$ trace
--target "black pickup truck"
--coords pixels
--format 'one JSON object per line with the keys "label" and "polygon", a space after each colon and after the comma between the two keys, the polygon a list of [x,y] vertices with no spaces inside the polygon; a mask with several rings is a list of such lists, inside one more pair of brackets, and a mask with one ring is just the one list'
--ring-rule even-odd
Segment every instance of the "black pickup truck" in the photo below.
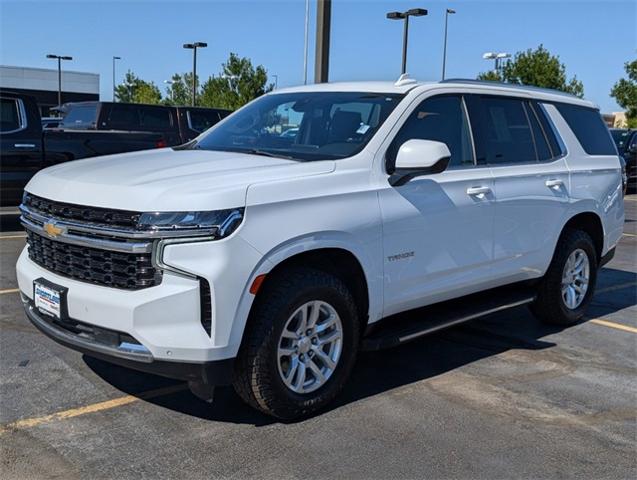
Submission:
{"label": "black pickup truck", "polygon": [[82,158],[178,145],[190,140],[225,116],[229,112],[210,109],[168,107],[97,102],[70,103],[62,107],[65,115],[58,128],[43,130],[40,116],[35,100],[26,95],[0,90],[0,206],[14,206],[20,203],[24,186],[36,172],[42,169],[59,163]]}
{"label": "black pickup truck", "polygon": [[229,110],[194,107],[173,107],[157,105],[134,104],[90,101],[86,102],[68,103],[58,109],[64,116],[58,128],[67,129],[96,130],[100,131],[109,130],[131,130],[161,133],[169,146],[179,145],[190,141],[231,113]]}

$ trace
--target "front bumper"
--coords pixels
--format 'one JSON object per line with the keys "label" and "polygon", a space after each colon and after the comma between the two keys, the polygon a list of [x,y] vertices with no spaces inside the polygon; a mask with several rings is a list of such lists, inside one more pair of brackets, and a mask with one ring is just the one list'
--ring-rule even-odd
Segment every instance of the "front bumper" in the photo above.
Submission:
{"label": "front bumper", "polygon": [[41,313],[35,308],[33,303],[26,295],[21,294],[23,304],[27,316],[35,327],[58,343],[92,357],[135,370],[180,380],[209,385],[229,385],[232,381],[234,359],[200,362],[186,362],[161,360],[154,358],[150,351],[140,344],[119,341],[119,332],[101,328],[95,328],[96,332],[91,335],[84,333],[75,333],[64,327],[63,323],[57,323]]}

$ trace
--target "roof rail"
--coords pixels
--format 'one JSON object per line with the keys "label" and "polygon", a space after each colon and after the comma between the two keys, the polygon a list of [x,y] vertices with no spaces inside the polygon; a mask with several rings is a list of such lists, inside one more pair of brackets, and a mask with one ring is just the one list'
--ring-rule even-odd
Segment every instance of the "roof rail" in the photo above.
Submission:
{"label": "roof rail", "polygon": [[575,95],[565,92],[553,89],[528,85],[509,83],[497,81],[471,79],[455,78],[442,80],[439,83],[455,83],[479,85],[492,86],[497,86],[522,90],[547,93],[555,95],[559,95],[574,98],[580,98]]}

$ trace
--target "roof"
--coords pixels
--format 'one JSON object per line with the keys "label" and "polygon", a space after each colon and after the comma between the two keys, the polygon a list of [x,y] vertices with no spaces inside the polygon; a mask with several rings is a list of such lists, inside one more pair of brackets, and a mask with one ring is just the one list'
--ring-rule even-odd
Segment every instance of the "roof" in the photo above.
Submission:
{"label": "roof", "polygon": [[594,103],[564,92],[551,89],[497,82],[466,79],[451,79],[438,82],[419,82],[415,81],[407,82],[375,81],[349,82],[334,82],[304,85],[294,87],[277,89],[273,94],[300,92],[360,92],[405,94],[413,90],[419,92],[448,87],[461,89],[465,91],[474,89],[483,91],[486,89],[494,91],[533,98],[550,102],[558,102],[578,104],[589,107],[598,108]]}

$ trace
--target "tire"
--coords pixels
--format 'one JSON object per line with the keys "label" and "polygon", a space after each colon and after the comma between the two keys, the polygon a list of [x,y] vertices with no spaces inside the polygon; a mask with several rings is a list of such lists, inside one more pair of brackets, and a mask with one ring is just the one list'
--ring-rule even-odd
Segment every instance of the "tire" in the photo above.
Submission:
{"label": "tire", "polygon": [[[572,325],[581,320],[592,299],[596,283],[598,266],[599,262],[593,242],[590,236],[583,231],[567,229],[562,234],[560,238],[550,265],[545,275],[539,283],[537,298],[530,308],[537,318],[547,324],[566,326]],[[587,258],[589,270],[587,287],[583,299],[573,308],[568,306],[563,294],[563,276],[567,262],[572,255],[581,255],[577,252],[584,252]]]}
{"label": "tire", "polygon": [[[306,416],[322,408],[332,401],[342,389],[350,374],[356,358],[360,335],[360,325],[357,308],[352,294],[340,279],[327,273],[309,268],[296,267],[278,273],[266,283],[255,301],[235,366],[233,385],[237,393],[246,403],[254,408],[279,419],[290,420]],[[333,319],[334,324],[321,334],[325,339],[340,326],[341,335],[340,348],[336,364],[329,375],[325,374],[326,381],[314,390],[308,387],[306,391],[293,391],[294,385],[286,386],[283,370],[287,373],[293,370],[293,357],[281,356],[279,348],[293,349],[297,352],[296,371],[288,382],[299,384],[301,390],[305,383],[299,380],[301,373],[301,363],[308,366],[302,368],[309,381],[314,380],[314,386],[319,385],[319,378],[310,367],[327,368],[327,363],[322,363],[317,350],[302,353],[309,345],[302,340],[290,340],[287,335],[302,321],[303,312],[305,308],[309,319],[314,308],[318,308],[325,326],[331,319],[338,318],[339,326]],[[312,349],[323,348],[318,342]],[[328,352],[332,356],[332,346],[327,346]],[[296,342],[293,347],[285,342]],[[318,341],[317,337],[312,337],[311,342]],[[321,327],[318,320],[316,331]],[[329,338],[338,338],[337,334]],[[311,360],[308,355],[315,355]]]}

